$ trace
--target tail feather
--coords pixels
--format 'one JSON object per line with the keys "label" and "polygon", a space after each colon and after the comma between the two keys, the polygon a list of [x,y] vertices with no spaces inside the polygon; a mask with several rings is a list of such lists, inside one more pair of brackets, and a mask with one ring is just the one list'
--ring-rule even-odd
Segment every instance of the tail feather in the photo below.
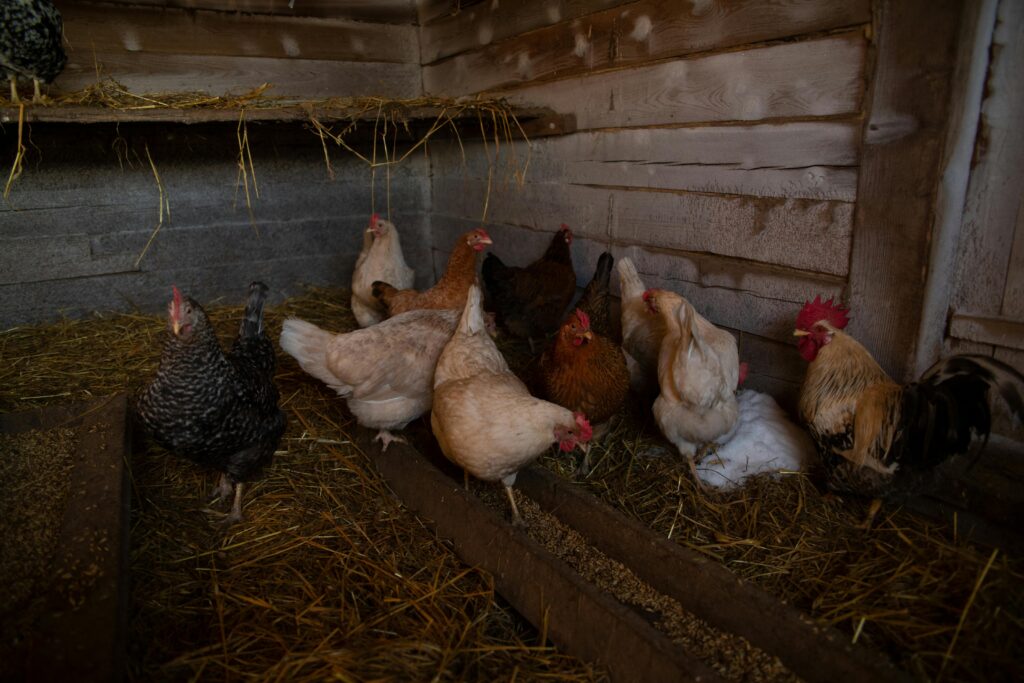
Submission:
{"label": "tail feather", "polygon": [[249,285],[249,296],[240,326],[238,337],[243,338],[259,337],[263,331],[263,310],[268,291],[268,287],[263,282],[255,281]]}
{"label": "tail feather", "polygon": [[621,293],[623,300],[641,297],[646,287],[640,278],[632,261],[627,257],[619,259],[617,266],[617,270],[619,275]]}
{"label": "tail feather", "polygon": [[486,286],[490,289],[500,281],[508,278],[511,271],[503,262],[499,257],[492,252],[489,252],[484,259],[481,266],[481,275]]}
{"label": "tail feather", "polygon": [[936,386],[941,385],[958,376],[971,376],[979,379],[998,392],[1017,420],[1024,420],[1024,375],[1008,364],[988,356],[973,354],[959,354],[940,360],[922,376],[921,382]]}
{"label": "tail feather", "polygon": [[481,303],[481,292],[479,286],[475,284],[470,287],[467,297],[466,305],[462,314],[458,328],[459,333],[467,335],[474,335],[487,328]]}
{"label": "tail feather", "polygon": [[607,291],[610,281],[612,267],[614,260],[612,256],[609,252],[603,252],[599,258],[597,266],[593,277],[591,283],[596,283],[602,291]]}
{"label": "tail feather", "polygon": [[340,392],[347,389],[329,369],[327,365],[327,348],[334,335],[311,323],[295,318],[289,318],[284,321],[280,341],[281,349],[295,358],[304,371]]}
{"label": "tail feather", "polygon": [[610,335],[610,298],[609,289],[611,270],[614,259],[609,252],[603,252],[600,257],[593,277],[585,289],[577,307],[587,313],[591,320],[591,326],[594,331],[603,335]]}

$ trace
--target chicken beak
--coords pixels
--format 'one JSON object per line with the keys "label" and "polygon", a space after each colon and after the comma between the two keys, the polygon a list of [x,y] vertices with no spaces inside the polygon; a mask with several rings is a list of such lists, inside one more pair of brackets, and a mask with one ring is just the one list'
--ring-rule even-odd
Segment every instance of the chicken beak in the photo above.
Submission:
{"label": "chicken beak", "polygon": [[592,331],[588,330],[583,332],[583,338],[589,341],[593,339],[593,335]]}
{"label": "chicken beak", "polygon": [[809,336],[810,332],[798,329],[793,332],[793,336],[800,337]]}
{"label": "chicken beak", "polygon": [[175,318],[172,322],[172,328],[174,336],[178,336],[181,326],[181,321]]}

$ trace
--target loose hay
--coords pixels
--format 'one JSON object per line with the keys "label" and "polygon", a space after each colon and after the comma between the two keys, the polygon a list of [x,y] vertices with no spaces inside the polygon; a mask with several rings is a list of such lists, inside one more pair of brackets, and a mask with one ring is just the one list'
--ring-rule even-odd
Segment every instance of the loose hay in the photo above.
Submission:
{"label": "loose hay", "polygon": [[[535,642],[537,635],[497,601],[487,577],[460,564],[452,552],[395,501],[347,436],[354,424],[340,402],[283,356],[278,378],[290,425],[274,465],[246,495],[247,522],[221,532],[201,505],[212,492],[215,476],[155,451],[137,447],[133,467],[131,672],[134,678],[216,676],[259,679],[392,678],[410,680],[543,678],[591,680],[602,674]],[[737,574],[887,656],[920,678],[955,680],[997,681],[1016,677],[1016,654],[1024,649],[1024,565],[1014,549],[1006,548],[989,564],[991,550],[964,543],[946,525],[899,510],[888,510],[871,532],[855,528],[866,506],[859,500],[828,501],[805,475],[755,479],[741,491],[711,495],[694,490],[685,463],[666,447],[649,415],[635,408],[592,453],[593,472],[583,485],[603,500],[689,548],[719,560]],[[14,328],[0,334],[0,410],[23,409],[117,392],[138,383],[155,369],[163,334],[162,319],[139,315],[115,315],[39,327]],[[275,339],[284,316],[295,315],[337,331],[354,327],[344,290],[314,289],[267,312],[270,332]],[[223,339],[234,333],[241,307],[209,308]],[[568,478],[575,464],[563,456],[545,456],[541,463]],[[522,347],[503,345],[515,367],[526,365]]]}

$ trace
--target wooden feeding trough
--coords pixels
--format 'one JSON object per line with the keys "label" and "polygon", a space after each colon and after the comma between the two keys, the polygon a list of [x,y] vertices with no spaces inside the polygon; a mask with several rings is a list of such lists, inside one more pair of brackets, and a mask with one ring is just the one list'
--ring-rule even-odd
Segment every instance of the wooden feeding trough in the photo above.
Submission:
{"label": "wooden feeding trough", "polygon": [[[438,453],[427,457],[412,447],[397,443],[384,452],[360,429],[359,443],[406,506],[434,522],[438,534],[453,541],[457,553],[469,564],[480,566],[494,575],[496,589],[537,628],[570,653],[606,667],[614,680],[671,681],[715,681],[724,679],[707,664],[679,646],[653,624],[654,616],[620,601],[573,570],[469,492]],[[718,563],[678,546],[537,465],[520,472],[515,489],[580,534],[601,553],[624,566],[657,592],[679,603],[685,610],[715,628],[746,640],[750,645],[779,660],[790,673],[806,681],[900,681],[907,677],[880,657],[852,644],[835,629],[818,625],[798,611],[734,576]]]}
{"label": "wooden feeding trough", "polygon": [[[36,537],[16,540],[40,527],[13,516],[5,520],[10,535],[5,533],[6,569],[36,567],[40,572],[26,590],[17,592],[17,603],[7,602],[2,615],[3,642],[0,646],[0,679],[17,680],[111,681],[118,678],[123,668],[126,596],[125,570],[127,563],[129,504],[129,483],[126,461],[130,454],[130,435],[127,426],[127,401],[124,393],[90,402],[58,406],[22,413],[0,414],[0,436],[6,444],[2,458],[56,459],[63,452],[66,466],[53,468],[50,488],[25,492],[43,505],[63,504],[63,509],[55,512],[44,553],[36,565],[18,561],[15,552],[30,556],[40,546]],[[16,438],[59,433],[57,440],[43,438],[37,442],[44,446],[31,451],[16,446]],[[8,503],[27,505],[17,481],[2,482]],[[26,465],[37,471],[46,467],[39,459]],[[14,576],[2,579],[10,591]],[[18,576],[23,586],[27,577]]]}

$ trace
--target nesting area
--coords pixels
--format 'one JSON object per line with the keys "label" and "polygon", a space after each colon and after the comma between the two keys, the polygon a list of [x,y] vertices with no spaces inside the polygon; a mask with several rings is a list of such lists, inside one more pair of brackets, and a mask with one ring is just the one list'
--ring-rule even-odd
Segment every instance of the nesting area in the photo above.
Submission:
{"label": "nesting area", "polygon": [[[280,353],[278,383],[289,426],[271,469],[245,496],[245,522],[225,530],[219,523],[224,510],[207,508],[216,476],[141,443],[132,458],[131,599],[128,639],[129,674],[133,679],[225,677],[302,680],[350,678],[513,680],[523,679],[596,680],[604,673],[550,647],[496,595],[487,575],[462,565],[450,548],[394,498],[351,437],[357,427],[341,401]],[[1014,551],[974,546],[959,539],[955,529],[899,509],[886,509],[871,530],[857,529],[867,505],[862,501],[827,499],[806,474],[756,479],[745,490],[706,495],[693,488],[686,464],[667,447],[641,410],[634,408],[592,452],[593,469],[582,485],[609,504],[686,547],[719,560],[734,573],[886,656],[916,677],[987,681],[1012,678],[1023,642],[1024,565]],[[165,323],[160,316],[126,314],[11,329],[0,334],[0,410],[11,411],[108,394],[137,386],[157,367]],[[313,289],[267,311],[270,336],[276,340],[283,318],[293,314],[336,332],[355,328],[344,289]],[[241,308],[209,302],[206,307],[223,340],[233,335]],[[542,465],[569,478],[576,463],[562,454],[542,457]],[[507,355],[522,368],[523,351],[518,345]]]}

